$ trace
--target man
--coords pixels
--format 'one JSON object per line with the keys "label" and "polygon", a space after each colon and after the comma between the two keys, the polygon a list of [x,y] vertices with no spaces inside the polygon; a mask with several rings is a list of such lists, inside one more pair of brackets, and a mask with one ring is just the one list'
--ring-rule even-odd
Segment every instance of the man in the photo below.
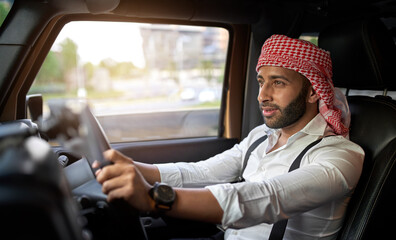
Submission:
{"label": "man", "polygon": [[[136,162],[113,150],[105,151],[105,157],[116,164],[101,169],[95,174],[110,202],[121,197],[141,211],[162,211],[166,215],[223,224],[226,229],[225,239],[267,239],[275,222],[284,219],[289,219],[284,235],[285,239],[335,239],[341,226],[347,204],[360,176],[364,155],[362,148],[347,139],[349,120],[349,114],[346,100],[332,85],[332,67],[329,53],[308,42],[275,34],[264,43],[257,66],[259,89],[258,101],[266,124],[252,130],[246,138],[231,149],[204,161],[196,163],[185,163],[150,165]],[[151,184],[162,181],[174,187],[176,198],[169,201],[155,202]],[[298,169],[288,173],[289,167],[304,148],[316,139],[323,139],[305,153]],[[243,159],[250,145],[265,134],[269,138],[261,143],[252,153],[243,172]],[[245,182],[230,184],[236,180],[242,170]]]}

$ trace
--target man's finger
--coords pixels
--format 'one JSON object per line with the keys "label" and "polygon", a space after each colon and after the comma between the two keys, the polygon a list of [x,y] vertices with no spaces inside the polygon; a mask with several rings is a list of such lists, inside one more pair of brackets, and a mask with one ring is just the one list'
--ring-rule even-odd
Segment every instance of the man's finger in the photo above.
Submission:
{"label": "man's finger", "polygon": [[92,168],[95,168],[93,169],[98,168],[99,168],[100,165],[98,160],[95,160],[92,164]]}
{"label": "man's finger", "polygon": [[102,185],[102,189],[103,193],[108,194],[110,192],[117,190],[119,188],[123,188],[124,186],[124,184],[122,180],[120,178],[122,177],[117,177],[105,181]]}
{"label": "man's finger", "polygon": [[127,201],[129,200],[127,199],[126,198],[124,193],[124,189],[120,188],[116,189],[113,189],[115,190],[109,192],[107,195],[107,201],[110,202],[111,202],[118,199],[123,199]]}
{"label": "man's finger", "polygon": [[114,165],[111,165],[104,168],[102,168],[96,172],[96,177],[98,182],[102,184],[106,181],[110,179],[118,176],[121,175],[122,171],[118,170],[118,166]]}
{"label": "man's finger", "polygon": [[110,150],[106,150],[103,154],[105,158],[106,159],[114,163],[120,162],[124,162],[133,163],[132,159],[129,158],[118,151],[117,151],[113,149],[108,149]]}

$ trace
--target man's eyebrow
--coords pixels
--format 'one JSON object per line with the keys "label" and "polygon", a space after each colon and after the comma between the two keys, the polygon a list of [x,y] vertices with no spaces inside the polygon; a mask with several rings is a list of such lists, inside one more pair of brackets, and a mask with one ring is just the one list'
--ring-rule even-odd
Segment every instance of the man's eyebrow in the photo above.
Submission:
{"label": "man's eyebrow", "polygon": [[282,79],[286,81],[291,82],[288,78],[282,75],[270,75],[269,78],[272,79]]}
{"label": "man's eyebrow", "polygon": [[[282,79],[286,81],[291,82],[289,79],[282,75],[270,75],[269,77],[271,80],[276,79]],[[261,75],[257,75],[257,80],[263,79],[265,78]]]}

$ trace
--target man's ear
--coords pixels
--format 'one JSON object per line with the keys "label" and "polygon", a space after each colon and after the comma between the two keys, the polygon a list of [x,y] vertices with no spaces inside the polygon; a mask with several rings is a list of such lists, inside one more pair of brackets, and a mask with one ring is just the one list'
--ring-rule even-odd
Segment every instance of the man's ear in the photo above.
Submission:
{"label": "man's ear", "polygon": [[312,86],[310,86],[309,89],[307,98],[308,103],[313,103],[317,102],[320,98],[318,94],[316,92]]}

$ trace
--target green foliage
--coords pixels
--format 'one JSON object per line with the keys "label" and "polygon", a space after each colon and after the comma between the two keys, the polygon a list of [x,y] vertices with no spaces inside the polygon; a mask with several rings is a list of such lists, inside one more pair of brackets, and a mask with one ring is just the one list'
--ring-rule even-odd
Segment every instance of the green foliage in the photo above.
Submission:
{"label": "green foliage", "polygon": [[224,76],[225,70],[225,63],[222,63],[220,68],[221,70],[221,74],[218,76],[217,81],[219,83],[223,83],[224,81],[225,74]]}
{"label": "green foliage", "polygon": [[177,63],[172,59],[170,59],[168,63],[168,67],[167,70],[168,70],[170,74],[170,78],[174,80],[177,85],[180,85],[180,81],[178,72],[177,67]]}
{"label": "green foliage", "polygon": [[[43,92],[41,88],[41,91],[37,91],[38,89],[35,91],[30,91],[33,93],[41,93],[45,101],[47,101],[51,99],[60,99],[58,98],[71,99],[76,98],[77,94],[77,89],[70,91],[65,92],[57,91]],[[103,91],[98,92],[94,90],[90,89],[87,89],[87,95],[91,100],[96,99],[106,99],[119,97],[122,93],[123,92],[115,91],[111,90],[103,92]]]}
{"label": "green foliage", "polygon": [[108,70],[112,78],[128,78],[132,76],[133,76],[133,71],[139,69],[131,62],[117,62],[111,59],[105,59],[100,62],[99,65],[100,68],[104,68]]}
{"label": "green foliage", "polygon": [[72,40],[68,38],[67,38],[60,44],[62,49],[61,53],[62,59],[62,64],[64,68],[65,73],[66,72],[76,67],[78,62],[78,55],[77,51],[78,47],[76,43]]}
{"label": "green foliage", "polygon": [[[76,71],[76,67],[78,66],[79,56],[77,51],[78,47],[74,41],[68,38],[60,43],[61,51],[59,52],[50,51],[45,60],[36,78],[34,85],[31,89],[31,91],[51,92],[60,92],[59,89],[74,89],[75,87],[67,76],[70,75],[70,71]],[[129,78],[133,75],[134,71],[140,71],[130,62],[117,62],[111,59],[107,59],[100,62],[99,66],[96,66],[89,62],[84,64],[83,68],[87,79],[93,79],[95,72],[98,68],[104,68],[108,70],[112,78]]]}
{"label": "green foliage", "polygon": [[0,2],[0,26],[2,25],[11,8],[11,6],[10,2],[6,1],[8,2]]}
{"label": "green foliage", "polygon": [[37,84],[40,85],[49,84],[62,81],[62,72],[60,63],[54,52],[50,51],[41,68],[39,72],[36,77]]}
{"label": "green foliage", "polygon": [[77,46],[71,39],[67,39],[61,43],[62,49],[60,53],[50,51],[47,56],[40,69],[39,73],[37,74],[35,82],[30,91],[31,92],[58,92],[62,89],[64,89],[65,81],[65,76],[69,70],[74,69],[77,65],[77,61],[78,57],[77,50]]}
{"label": "green foliage", "polygon": [[317,46],[318,46],[318,38],[316,37],[312,37],[307,41],[309,41]]}
{"label": "green foliage", "polygon": [[214,68],[213,63],[211,60],[202,60],[201,63],[201,69],[202,75],[209,83],[212,80],[213,76],[213,72]]}
{"label": "green foliage", "polygon": [[193,106],[193,108],[219,108],[221,103],[220,100],[215,100],[217,101],[207,102],[206,102]]}
{"label": "green foliage", "polygon": [[93,78],[95,70],[95,66],[90,62],[89,62],[85,64],[84,64],[83,68],[84,68],[87,78],[88,79],[89,79]]}

